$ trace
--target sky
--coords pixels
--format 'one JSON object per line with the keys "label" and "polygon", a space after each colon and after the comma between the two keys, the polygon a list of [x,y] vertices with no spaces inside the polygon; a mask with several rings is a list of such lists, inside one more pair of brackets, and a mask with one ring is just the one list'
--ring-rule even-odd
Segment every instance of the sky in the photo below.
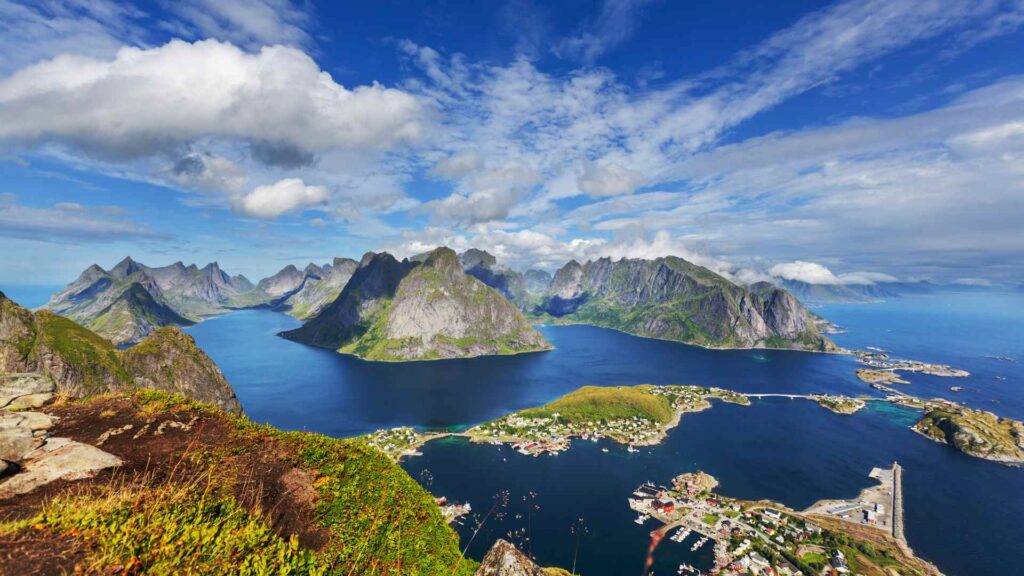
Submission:
{"label": "sky", "polygon": [[506,267],[556,269],[570,259],[680,256],[741,282],[784,278],[828,284],[867,284],[894,280],[1020,286],[1024,278],[1024,1],[864,0],[845,2],[676,2],[653,0],[292,2],[288,0],[161,0],[131,4],[97,0],[0,1],[0,283],[67,283],[92,262],[108,268],[127,255],[150,265],[218,261],[224,270],[258,279],[284,267],[383,250],[405,257],[441,245],[490,250]]}

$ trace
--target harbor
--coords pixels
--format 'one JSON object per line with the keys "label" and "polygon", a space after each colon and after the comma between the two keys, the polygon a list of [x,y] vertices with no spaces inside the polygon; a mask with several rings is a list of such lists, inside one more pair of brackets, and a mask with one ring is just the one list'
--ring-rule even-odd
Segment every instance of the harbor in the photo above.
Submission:
{"label": "harbor", "polygon": [[[650,533],[653,545],[682,545],[694,554],[709,544],[714,555],[710,564],[695,566],[683,561],[677,568],[677,574],[686,575],[804,575],[862,573],[883,567],[896,558],[902,564],[926,574],[939,574],[933,566],[913,556],[902,534],[901,467],[895,462],[891,468],[873,468],[869,475],[880,485],[865,489],[854,500],[821,500],[801,513],[768,501],[742,501],[714,493],[718,480],[702,472],[682,474],[673,479],[671,488],[646,482],[635,489],[628,499],[630,509],[637,513],[636,523],[643,525],[652,520],[661,524]],[[851,544],[851,539],[862,539],[871,545]]]}

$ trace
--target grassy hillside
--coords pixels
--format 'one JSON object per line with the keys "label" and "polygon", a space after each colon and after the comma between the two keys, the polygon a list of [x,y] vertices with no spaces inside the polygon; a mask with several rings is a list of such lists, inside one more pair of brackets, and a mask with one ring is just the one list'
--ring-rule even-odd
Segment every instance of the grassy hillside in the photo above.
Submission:
{"label": "grassy hillside", "polygon": [[523,410],[518,414],[526,418],[550,417],[554,413],[558,413],[561,419],[571,423],[579,423],[633,418],[637,417],[662,423],[668,423],[674,415],[675,411],[668,398],[646,392],[653,386],[647,385],[629,387],[607,387],[585,386],[558,399],[540,408]]}
{"label": "grassy hillside", "polygon": [[[58,486],[43,498],[25,498],[0,526],[0,535],[28,567],[39,561],[67,563],[46,567],[54,572],[73,571],[75,565],[99,572],[170,574],[389,574],[469,576],[477,564],[461,558],[457,536],[445,523],[433,498],[384,454],[357,440],[342,440],[309,433],[285,432],[235,417],[213,407],[156,391],[141,391],[133,395],[107,395],[79,403],[51,407],[49,411],[75,424],[62,430],[60,422],[53,434],[94,442],[97,430],[131,427],[133,434],[114,435],[102,447],[126,462],[119,470],[103,472],[96,478]],[[182,423],[161,433],[153,432],[159,420]],[[53,554],[59,548],[68,554]]]}
{"label": "grassy hillside", "polygon": [[120,353],[111,342],[68,319],[46,310],[35,313],[40,339],[36,346],[42,344],[57,353],[67,369],[73,370],[81,389],[88,394],[96,394],[108,391],[110,383],[127,386],[132,385],[132,379],[120,360]]}

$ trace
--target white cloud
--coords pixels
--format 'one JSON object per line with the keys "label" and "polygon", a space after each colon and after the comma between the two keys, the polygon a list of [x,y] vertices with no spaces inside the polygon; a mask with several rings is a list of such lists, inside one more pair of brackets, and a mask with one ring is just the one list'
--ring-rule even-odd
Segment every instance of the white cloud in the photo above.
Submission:
{"label": "white cloud", "polygon": [[164,7],[179,20],[166,26],[174,32],[183,32],[187,37],[198,39],[213,38],[229,42],[250,49],[257,49],[263,46],[279,44],[306,47],[314,43],[305,29],[314,22],[309,6],[285,0],[171,0],[163,2]]}
{"label": "white cloud", "polygon": [[803,282],[809,284],[838,285],[842,284],[841,280],[837,277],[826,267],[818,263],[801,261],[773,265],[768,272],[773,276],[779,277],[787,280]]}
{"label": "white cloud", "polygon": [[642,185],[644,178],[640,172],[626,168],[615,162],[610,162],[603,164],[587,163],[582,173],[578,179],[578,186],[581,191],[593,197],[614,196],[632,194],[638,186]]}
{"label": "white cloud", "polygon": [[994,284],[989,280],[984,278],[966,277],[955,279],[952,283],[956,285],[978,287],[990,287]]}
{"label": "white cloud", "polygon": [[842,284],[847,285],[873,285],[877,283],[885,283],[898,282],[899,278],[889,274],[874,272],[851,272],[838,275],[838,277]]}
{"label": "white cloud", "polygon": [[47,208],[32,207],[19,204],[16,195],[11,193],[0,193],[0,236],[48,242],[109,242],[127,239],[166,239],[167,236],[125,219],[113,218],[119,211],[107,207],[87,207],[77,203],[63,202]]}
{"label": "white cloud", "polygon": [[246,183],[247,177],[243,169],[229,159],[211,154],[190,153],[179,159],[167,172],[169,178],[185,188],[203,191],[237,193],[241,191]]}
{"label": "white cloud", "polygon": [[[534,186],[542,181],[541,175],[531,167],[521,162],[509,162],[498,168],[479,171],[466,175],[461,185],[461,190],[441,199],[428,202],[422,205],[421,210],[427,212],[437,221],[469,225],[503,219],[508,217],[512,207]],[[462,166],[445,168],[462,170],[466,163],[460,159]]]}
{"label": "white cloud", "polygon": [[0,5],[0,75],[63,53],[73,53],[98,57],[110,57],[123,45],[140,43],[146,34],[137,25],[147,15],[133,5],[109,0],[50,0],[44,1],[1,0]]}
{"label": "white cloud", "polygon": [[598,17],[591,22],[587,22],[576,35],[563,39],[554,47],[557,55],[591,63],[604,53],[625,41],[633,35],[642,17],[644,9],[650,4],[652,0],[603,0]]}
{"label": "white cloud", "polygon": [[270,45],[251,55],[232,45],[213,40],[190,43],[174,40],[159,48],[121,48],[112,60],[63,55],[20,70],[0,82],[0,139],[31,144],[48,141],[72,143],[85,153],[117,158],[132,158],[164,152],[204,137],[274,143],[312,152],[336,148],[383,150],[422,137],[428,111],[417,98],[405,92],[376,84],[348,89],[334,82],[308,55],[294,48]]}
{"label": "white cloud", "polygon": [[324,205],[331,197],[326,187],[306,185],[301,179],[288,178],[269,185],[258,186],[250,192],[242,196],[237,197],[232,200],[232,206],[235,210],[248,215],[263,218],[275,218],[279,216],[313,206]]}

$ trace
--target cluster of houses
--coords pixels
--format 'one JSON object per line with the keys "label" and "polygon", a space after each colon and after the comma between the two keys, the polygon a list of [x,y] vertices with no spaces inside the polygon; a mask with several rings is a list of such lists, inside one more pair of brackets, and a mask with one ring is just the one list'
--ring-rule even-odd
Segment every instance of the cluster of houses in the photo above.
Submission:
{"label": "cluster of houses", "polygon": [[416,447],[421,443],[423,436],[411,427],[399,427],[401,428],[385,429],[379,430],[364,437],[365,442],[382,451],[396,461],[403,456],[415,454]]}
{"label": "cluster of houses", "polygon": [[772,508],[754,505],[719,496],[711,491],[718,484],[714,477],[701,473],[682,475],[673,480],[672,489],[647,483],[635,490],[629,501],[631,508],[640,514],[639,524],[651,516],[668,526],[664,533],[672,542],[681,543],[692,533],[700,537],[690,549],[695,552],[708,540],[714,540],[714,564],[701,572],[685,563],[679,567],[679,574],[794,576],[805,573],[791,559],[810,556],[818,558],[816,574],[845,574],[851,572],[841,550],[825,545],[822,528],[799,516]]}
{"label": "cluster of houses", "polygon": [[511,447],[522,454],[536,456],[547,453],[555,455],[570,448],[570,439],[574,437],[594,441],[605,436],[630,445],[647,443],[659,434],[659,425],[653,420],[637,417],[580,423],[570,422],[560,418],[560,414],[556,412],[547,417],[525,417],[515,414],[502,418],[491,423],[478,426],[469,431],[474,441],[488,441],[515,440]]}

